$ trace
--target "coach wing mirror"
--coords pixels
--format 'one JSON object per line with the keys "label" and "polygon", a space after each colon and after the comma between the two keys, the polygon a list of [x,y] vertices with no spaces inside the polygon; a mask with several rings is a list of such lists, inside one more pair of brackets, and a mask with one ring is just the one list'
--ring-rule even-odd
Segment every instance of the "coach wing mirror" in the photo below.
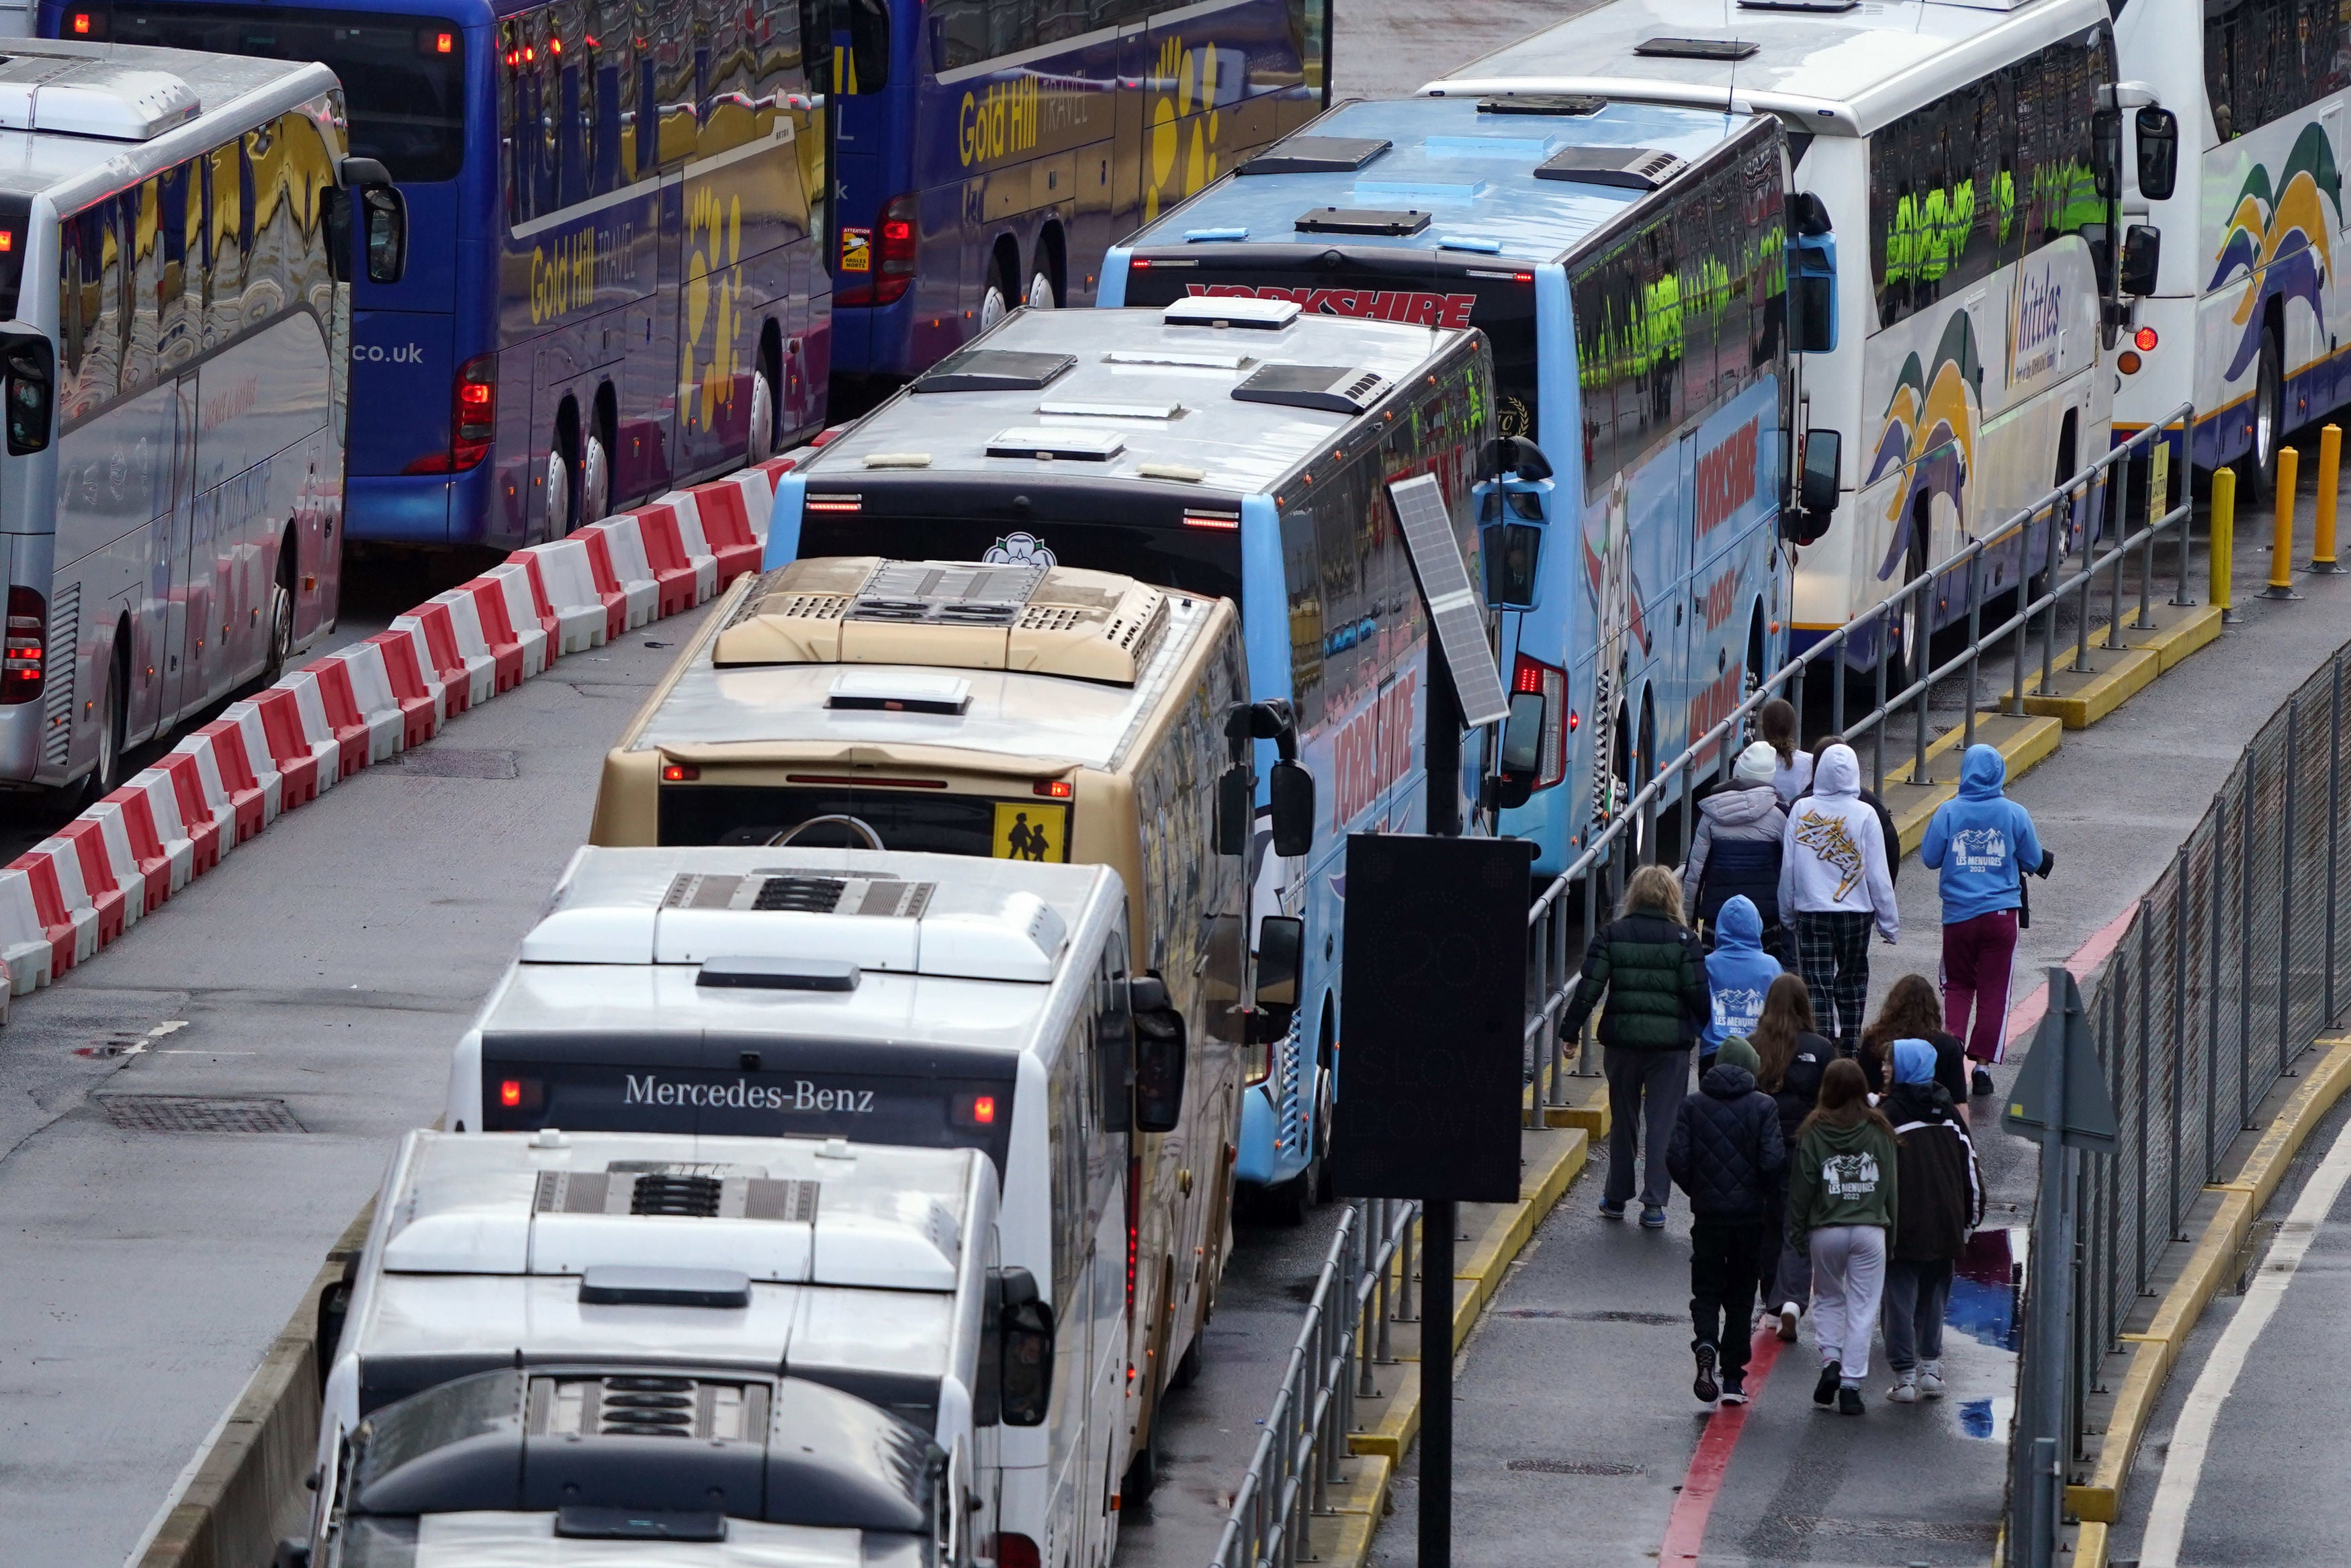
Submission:
{"label": "coach wing mirror", "polygon": [[1541,691],[1521,691],[1511,694],[1501,736],[1499,772],[1494,787],[1496,803],[1507,810],[1521,806],[1531,797],[1541,773],[1545,711]]}
{"label": "coach wing mirror", "polygon": [[1045,1422],[1050,1408],[1055,1335],[1052,1306],[1040,1300],[1033,1275],[1026,1268],[1009,1267],[991,1271],[984,1307],[983,1345],[974,1404],[974,1425],[1040,1426]]}
{"label": "coach wing mirror", "polygon": [[1523,610],[1534,608],[1542,531],[1538,524],[1519,522],[1489,523],[1481,529],[1480,552],[1486,573],[1486,596],[1489,608],[1504,610]]}
{"label": "coach wing mirror", "polygon": [[2159,267],[2160,232],[2152,225],[2134,224],[2126,228],[2119,280],[2119,292],[2124,295],[2142,297],[2155,293]]}
{"label": "coach wing mirror", "polygon": [[1286,1019],[1298,1006],[1304,952],[1304,920],[1294,916],[1267,915],[1260,919],[1257,946],[1254,1006],[1260,1012],[1280,1012]]}
{"label": "coach wing mirror", "polygon": [[5,398],[6,451],[12,455],[26,455],[43,451],[49,444],[54,401],[54,347],[47,336],[36,332],[0,331],[0,398]]}
{"label": "coach wing mirror", "polygon": [[2137,181],[2140,194],[2149,201],[2164,201],[2173,194],[2176,183],[2179,125],[2175,112],[2157,107],[2144,107],[2135,112]]}
{"label": "coach wing mirror", "polygon": [[1803,442],[1796,509],[1782,519],[1782,537],[1794,544],[1810,545],[1828,529],[1837,503],[1841,465],[1841,433],[1834,431],[1815,430],[1807,432]]}
{"label": "coach wing mirror", "polygon": [[1312,849],[1315,815],[1315,786],[1311,774],[1297,761],[1285,759],[1274,763],[1270,779],[1270,815],[1274,854],[1287,858],[1306,856]]}
{"label": "coach wing mirror", "polygon": [[851,97],[876,94],[888,85],[892,47],[891,15],[887,0],[840,0],[840,25],[848,36],[848,48],[836,64],[835,91]]}
{"label": "coach wing mirror", "polygon": [[1217,788],[1216,834],[1218,855],[1241,856],[1247,852],[1253,818],[1253,775],[1247,762],[1230,765],[1219,777]]}
{"label": "coach wing mirror", "polygon": [[1552,477],[1553,470],[1541,448],[1533,441],[1522,436],[1501,436],[1489,442],[1486,451],[1486,472],[1496,477],[1507,475],[1524,482],[1538,482]]}
{"label": "coach wing mirror", "polygon": [[1181,1120],[1186,1070],[1186,1027],[1182,1014],[1173,1004],[1162,979],[1145,975],[1130,980],[1130,999],[1135,1029],[1135,1127],[1147,1134],[1174,1132]]}

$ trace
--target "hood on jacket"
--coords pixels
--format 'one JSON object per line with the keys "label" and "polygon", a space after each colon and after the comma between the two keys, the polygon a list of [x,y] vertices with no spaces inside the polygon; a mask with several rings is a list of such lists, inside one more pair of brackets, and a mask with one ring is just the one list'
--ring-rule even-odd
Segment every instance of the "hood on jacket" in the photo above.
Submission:
{"label": "hood on jacket", "polygon": [[1931,1080],[1922,1083],[1907,1083],[1895,1085],[1881,1098],[1880,1110],[1898,1128],[1912,1123],[1957,1123],[1956,1107],[1948,1089]]}
{"label": "hood on jacket", "polygon": [[1858,798],[1861,777],[1856,755],[1850,746],[1840,743],[1827,748],[1816,761],[1813,777],[1813,794],[1824,797]]}
{"label": "hood on jacket", "polygon": [[1735,1100],[1757,1090],[1757,1083],[1752,1072],[1746,1067],[1724,1062],[1718,1057],[1717,1063],[1705,1073],[1700,1083],[1700,1090],[1711,1098]]}
{"label": "hood on jacket", "polygon": [[1759,951],[1762,928],[1759,910],[1751,899],[1738,894],[1724,902],[1716,919],[1715,929],[1718,950],[1728,949]]}
{"label": "hood on jacket", "polygon": [[1897,1085],[1923,1084],[1932,1080],[1936,1060],[1936,1050],[1930,1043],[1918,1038],[1902,1038],[1892,1043],[1891,1053],[1894,1082]]}
{"label": "hood on jacket", "polygon": [[1980,742],[1968,748],[1963,759],[1959,792],[1962,797],[1973,799],[1997,798],[2002,794],[2005,778],[2005,760],[1994,746]]}
{"label": "hood on jacket", "polygon": [[[1852,1126],[1843,1126],[1824,1118],[1813,1124],[1806,1137],[1819,1137],[1836,1153],[1853,1153],[1865,1148],[1872,1139],[1884,1137],[1865,1116]],[[1722,1071],[1719,1065],[1714,1072]]]}
{"label": "hood on jacket", "polygon": [[1719,827],[1741,827],[1760,823],[1782,806],[1778,794],[1768,779],[1760,784],[1742,784],[1715,791],[1698,803],[1699,811]]}

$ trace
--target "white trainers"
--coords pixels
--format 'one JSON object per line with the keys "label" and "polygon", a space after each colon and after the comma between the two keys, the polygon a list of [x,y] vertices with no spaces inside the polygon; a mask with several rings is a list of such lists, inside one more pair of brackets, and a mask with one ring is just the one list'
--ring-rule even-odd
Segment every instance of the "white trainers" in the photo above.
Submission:
{"label": "white trainers", "polygon": [[1945,1397],[1946,1390],[1939,1361],[1923,1361],[1917,1368],[1918,1392],[1927,1399],[1939,1399]]}
{"label": "white trainers", "polygon": [[1798,1337],[1798,1324],[1801,1310],[1796,1303],[1792,1301],[1782,1303],[1778,1312],[1778,1336],[1782,1343],[1795,1343]]}
{"label": "white trainers", "polygon": [[1913,1403],[1918,1398],[1919,1391],[1918,1374],[1914,1370],[1897,1372],[1894,1383],[1888,1391],[1887,1397],[1892,1403]]}

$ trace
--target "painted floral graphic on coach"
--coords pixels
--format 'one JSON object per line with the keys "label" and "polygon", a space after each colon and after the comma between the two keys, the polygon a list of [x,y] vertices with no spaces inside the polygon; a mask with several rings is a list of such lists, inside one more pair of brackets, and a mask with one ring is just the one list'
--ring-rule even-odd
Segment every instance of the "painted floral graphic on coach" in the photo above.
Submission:
{"label": "painted floral graphic on coach", "polygon": [[1890,496],[1884,514],[1892,530],[1887,552],[1876,574],[1881,581],[1891,577],[1911,544],[1907,524],[1921,496],[1943,495],[1956,508],[1962,529],[1966,522],[1966,491],[1973,472],[1981,413],[1980,394],[1983,365],[1970,314],[1955,308],[1945,325],[1930,369],[1914,353],[1907,358],[1889,400],[1865,485],[1872,485],[1899,469],[1904,478]]}
{"label": "painted floral graphic on coach", "polygon": [[2314,120],[2298,134],[2273,189],[2269,168],[2256,161],[2248,171],[2223,234],[2207,292],[2219,290],[2242,274],[2247,286],[2231,319],[2240,335],[2223,379],[2235,381],[2259,355],[2269,298],[2302,299],[2324,320],[2323,290],[2331,275],[2331,234],[2342,220],[2341,178],[2325,127]]}

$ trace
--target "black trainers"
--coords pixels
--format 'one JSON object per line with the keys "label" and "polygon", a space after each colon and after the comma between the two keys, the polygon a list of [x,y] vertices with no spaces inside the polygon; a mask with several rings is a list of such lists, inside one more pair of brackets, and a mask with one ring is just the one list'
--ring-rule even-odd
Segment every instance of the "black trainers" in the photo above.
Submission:
{"label": "black trainers", "polygon": [[1843,1370],[1839,1362],[1833,1361],[1824,1365],[1813,1394],[1813,1399],[1816,1406],[1827,1407],[1835,1400]]}
{"label": "black trainers", "polygon": [[1990,1096],[1995,1093],[1995,1085],[1987,1069],[1979,1065],[1974,1069],[1970,1081],[1971,1095],[1978,1097]]}
{"label": "black trainers", "polygon": [[1693,1345],[1697,1371],[1692,1386],[1694,1395],[1700,1402],[1711,1405],[1717,1402],[1721,1393],[1716,1378],[1718,1349],[1712,1343],[1698,1341]]}
{"label": "black trainers", "polygon": [[1749,1403],[1749,1397],[1743,1386],[1743,1375],[1735,1373],[1725,1373],[1721,1379],[1719,1401],[1722,1406],[1740,1406]]}
{"label": "black trainers", "polygon": [[1859,1389],[1849,1385],[1840,1386],[1837,1397],[1837,1407],[1840,1414],[1846,1416],[1859,1416],[1865,1413],[1865,1407]]}

